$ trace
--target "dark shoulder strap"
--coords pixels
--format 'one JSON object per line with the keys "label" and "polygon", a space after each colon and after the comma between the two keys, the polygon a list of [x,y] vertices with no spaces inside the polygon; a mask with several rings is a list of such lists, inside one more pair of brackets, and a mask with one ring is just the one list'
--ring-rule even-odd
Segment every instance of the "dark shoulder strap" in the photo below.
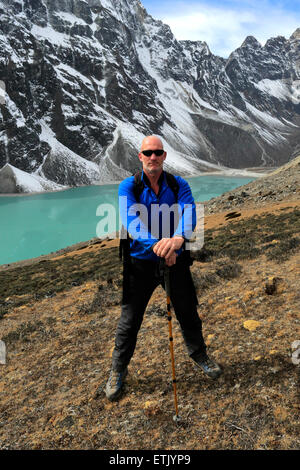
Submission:
{"label": "dark shoulder strap", "polygon": [[167,183],[169,187],[170,187],[174,194],[177,202],[178,198],[179,186],[179,184],[174,175],[170,173],[166,172],[165,171]]}
{"label": "dark shoulder strap", "polygon": [[142,180],[142,172],[140,171],[134,175],[134,186],[133,190],[136,201],[139,202],[140,196],[144,189],[144,184]]}

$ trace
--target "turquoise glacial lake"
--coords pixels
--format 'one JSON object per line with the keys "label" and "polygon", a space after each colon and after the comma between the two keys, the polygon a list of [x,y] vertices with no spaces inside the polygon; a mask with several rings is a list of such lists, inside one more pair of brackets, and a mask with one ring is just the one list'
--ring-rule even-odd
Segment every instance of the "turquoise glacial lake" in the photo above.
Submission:
{"label": "turquoise glacial lake", "polygon": [[[0,264],[6,264],[47,254],[76,243],[88,240],[97,236],[103,236],[112,232],[111,227],[104,223],[108,218],[108,212],[96,213],[99,205],[107,204],[115,209],[115,217],[111,211],[111,217],[118,221],[118,185],[114,184],[105,185],[80,187],[58,192],[28,195],[0,196]],[[190,184],[195,201],[200,202],[211,199],[235,188],[243,185],[255,179],[247,177],[233,177],[205,175],[186,179]],[[117,222],[116,231],[120,227]]]}

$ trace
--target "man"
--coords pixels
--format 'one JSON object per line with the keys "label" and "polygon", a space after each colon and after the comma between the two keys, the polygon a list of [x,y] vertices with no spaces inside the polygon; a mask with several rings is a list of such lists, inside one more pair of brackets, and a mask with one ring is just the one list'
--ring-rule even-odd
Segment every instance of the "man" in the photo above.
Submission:
{"label": "man", "polygon": [[[143,141],[138,156],[143,168],[142,177],[143,189],[138,202],[134,190],[135,180],[133,176],[126,179],[121,183],[119,189],[120,211],[123,224],[133,238],[130,242],[130,255],[124,275],[122,310],[116,334],[114,351],[112,357],[112,367],[106,387],[106,395],[109,400],[115,400],[120,396],[125,378],[127,374],[127,367],[134,352],[139,331],[147,304],[155,288],[160,284],[164,286],[164,282],[160,268],[160,261],[164,260],[169,269],[171,292],[171,300],[189,355],[204,372],[212,378],[217,378],[221,373],[220,367],[206,355],[206,347],[202,334],[202,324],[197,312],[197,298],[190,271],[190,264],[183,249],[185,238],[189,238],[196,225],[195,203],[188,183],[179,176],[175,176],[178,186],[177,207],[182,210],[180,223],[171,220],[168,227],[170,232],[166,237],[162,231],[162,221],[158,213],[155,221],[150,211],[154,206],[159,207],[164,204],[171,206],[176,203],[176,197],[167,182],[166,174],[163,170],[163,165],[167,154],[164,150],[161,140],[155,136],[148,136]],[[132,234],[136,219],[139,223],[139,233]],[[138,218],[133,208],[138,207],[140,212]],[[184,212],[186,207],[192,208],[189,214]]]}

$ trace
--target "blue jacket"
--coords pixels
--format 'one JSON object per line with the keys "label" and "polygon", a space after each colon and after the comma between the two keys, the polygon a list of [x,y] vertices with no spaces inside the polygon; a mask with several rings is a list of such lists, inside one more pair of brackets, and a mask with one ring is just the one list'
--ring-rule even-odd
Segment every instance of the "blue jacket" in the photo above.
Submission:
{"label": "blue jacket", "polygon": [[[173,211],[171,206],[176,203],[176,198],[173,191],[168,185],[164,171],[159,179],[160,189],[158,195],[152,190],[148,179],[143,171],[142,178],[145,186],[138,202],[136,201],[133,190],[135,185],[134,176],[127,178],[119,184],[119,205],[121,218],[123,225],[132,237],[130,241],[130,255],[137,258],[155,261],[159,261],[160,258],[152,251],[152,246],[162,238],[167,238],[177,235],[182,235],[186,240],[190,238],[196,225],[196,207],[189,184],[184,179],[179,176],[175,176],[179,185],[179,189],[177,199],[177,205],[173,206]],[[182,249],[177,251],[179,255]]]}

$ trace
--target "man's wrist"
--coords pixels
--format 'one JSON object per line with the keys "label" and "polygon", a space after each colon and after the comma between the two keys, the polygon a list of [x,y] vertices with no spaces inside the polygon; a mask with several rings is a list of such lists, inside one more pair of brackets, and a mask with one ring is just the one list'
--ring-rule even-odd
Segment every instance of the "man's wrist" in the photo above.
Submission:
{"label": "man's wrist", "polygon": [[175,235],[174,234],[173,239],[176,239],[176,246],[177,248],[175,249],[180,249],[184,242],[184,237],[180,235]]}

